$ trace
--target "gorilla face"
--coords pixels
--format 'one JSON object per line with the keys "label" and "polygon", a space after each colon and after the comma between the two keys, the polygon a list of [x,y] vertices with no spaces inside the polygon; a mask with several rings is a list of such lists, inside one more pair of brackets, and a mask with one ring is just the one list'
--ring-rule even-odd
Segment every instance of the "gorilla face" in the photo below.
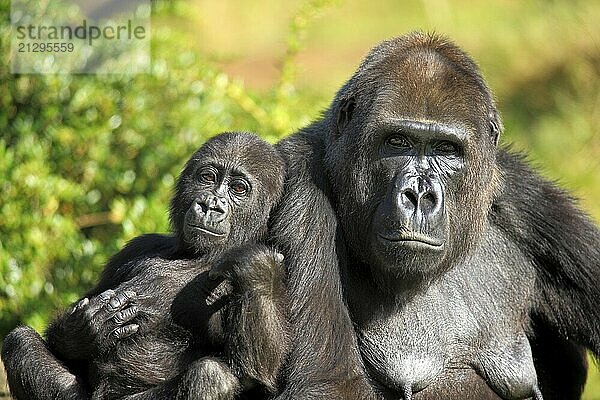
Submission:
{"label": "gorilla face", "polygon": [[242,172],[229,170],[226,166],[217,164],[200,164],[194,173],[196,180],[195,196],[192,200],[185,214],[183,224],[183,235],[185,243],[189,246],[198,249],[204,248],[214,245],[223,244],[228,241],[231,229],[233,213],[245,213],[252,194],[252,187],[249,182],[249,178]]}
{"label": "gorilla face", "polygon": [[339,93],[328,116],[332,132],[327,147],[328,172],[336,195],[338,215],[351,248],[371,268],[373,277],[385,287],[408,286],[433,279],[461,260],[469,252],[483,230],[492,195],[498,182],[495,160],[495,147],[500,125],[490,93],[468,57],[453,46],[451,55],[441,45],[439,49],[423,46],[409,36],[407,41],[385,42],[372,52],[385,57],[369,55],[356,73]]}
{"label": "gorilla face", "polygon": [[273,147],[254,135],[242,133],[225,133],[212,138],[191,157],[181,174],[177,183],[175,195],[171,203],[170,217],[181,247],[187,252],[197,255],[213,249],[219,251],[259,239],[266,232],[269,213],[282,194],[285,173],[284,162]]}
{"label": "gorilla face", "polygon": [[378,134],[377,156],[373,164],[377,175],[383,178],[379,184],[387,189],[385,194],[378,203],[373,215],[368,234],[370,242],[370,252],[375,259],[377,264],[389,269],[397,270],[406,265],[413,265],[418,257],[422,273],[428,273],[427,269],[435,268],[443,258],[449,246],[449,225],[446,198],[446,189],[455,177],[464,172],[465,165],[464,152],[464,143],[459,132],[439,124],[410,120],[398,120],[392,122],[388,121]]}

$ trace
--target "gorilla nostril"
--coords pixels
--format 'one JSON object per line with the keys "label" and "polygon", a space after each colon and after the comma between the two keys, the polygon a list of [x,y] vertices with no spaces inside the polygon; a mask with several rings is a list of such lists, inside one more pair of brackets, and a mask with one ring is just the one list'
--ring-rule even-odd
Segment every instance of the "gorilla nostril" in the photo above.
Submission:
{"label": "gorilla nostril", "polygon": [[203,196],[205,197],[200,197],[195,200],[196,205],[196,209],[204,214],[216,213],[217,214],[227,214],[227,205],[226,200],[220,198],[215,196]]}
{"label": "gorilla nostril", "polygon": [[421,207],[424,211],[428,211],[428,212],[432,211],[435,207],[437,203],[437,199],[434,193],[430,192],[427,192],[422,196],[421,201]]}
{"label": "gorilla nostril", "polygon": [[207,203],[204,199],[196,199],[195,201],[197,209],[198,207],[202,213],[206,213],[208,211],[209,207]]}
{"label": "gorilla nostril", "polygon": [[418,204],[418,198],[416,193],[410,189],[406,189],[402,192],[403,198],[404,198],[408,200],[413,207],[414,208],[416,208]]}

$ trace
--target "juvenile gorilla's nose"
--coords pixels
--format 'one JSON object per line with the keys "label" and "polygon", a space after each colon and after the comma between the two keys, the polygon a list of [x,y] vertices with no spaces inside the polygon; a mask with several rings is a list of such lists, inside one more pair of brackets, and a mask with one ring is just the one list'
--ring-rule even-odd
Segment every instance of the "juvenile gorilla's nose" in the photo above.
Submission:
{"label": "juvenile gorilla's nose", "polygon": [[207,218],[210,218],[216,220],[213,222],[218,222],[222,220],[227,216],[228,212],[228,205],[226,199],[222,198],[222,197],[210,194],[206,194],[199,197],[195,199],[196,207],[200,212],[206,215]]}

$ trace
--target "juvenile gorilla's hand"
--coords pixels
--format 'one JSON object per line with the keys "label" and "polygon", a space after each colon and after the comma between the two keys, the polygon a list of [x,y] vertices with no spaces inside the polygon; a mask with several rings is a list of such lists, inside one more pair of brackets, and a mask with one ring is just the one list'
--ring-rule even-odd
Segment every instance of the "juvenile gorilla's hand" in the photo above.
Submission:
{"label": "juvenile gorilla's hand", "polygon": [[236,248],[229,251],[213,266],[209,274],[212,279],[222,278],[230,280],[234,289],[248,290],[249,289],[270,289],[274,283],[282,280],[284,272],[283,264],[284,256],[273,249],[263,245],[254,244]]}
{"label": "juvenile gorilla's hand", "polygon": [[137,316],[139,310],[135,302],[137,296],[135,292],[129,290],[118,292],[108,290],[90,299],[84,298],[74,305],[68,313],[69,325],[81,333],[79,339],[80,351],[85,354],[103,354],[111,349],[118,340],[128,337],[138,331],[139,325],[129,322]]}

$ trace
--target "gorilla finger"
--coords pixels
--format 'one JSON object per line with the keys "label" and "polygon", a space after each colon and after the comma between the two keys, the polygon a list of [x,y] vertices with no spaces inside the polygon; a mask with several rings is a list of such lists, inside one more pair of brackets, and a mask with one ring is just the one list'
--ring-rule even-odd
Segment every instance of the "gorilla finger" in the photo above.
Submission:
{"label": "gorilla finger", "polygon": [[210,306],[217,302],[218,300],[223,298],[229,295],[233,292],[233,286],[229,280],[224,280],[211,291],[208,295],[206,299],[206,304]]}
{"label": "gorilla finger", "polygon": [[105,308],[107,312],[112,313],[119,311],[127,305],[136,298],[137,294],[133,291],[127,290],[118,293],[112,297],[106,305]]}
{"label": "gorilla finger", "polygon": [[139,326],[138,324],[131,324],[129,325],[123,326],[113,330],[112,334],[114,338],[114,339],[119,340],[126,338],[138,332]]}
{"label": "gorilla finger", "polygon": [[115,291],[113,289],[109,289],[99,294],[95,299],[99,300],[99,301],[104,303],[109,300],[115,295]]}
{"label": "gorilla finger", "polygon": [[72,314],[79,310],[80,310],[89,304],[89,299],[86,297],[82,299],[72,308],[71,313]]}
{"label": "gorilla finger", "polygon": [[94,297],[89,301],[89,306],[86,312],[88,315],[92,316],[102,309],[102,308],[115,294],[114,290],[109,289]]}
{"label": "gorilla finger", "polygon": [[127,308],[116,313],[113,317],[114,322],[115,322],[120,325],[121,325],[131,320],[136,317],[139,311],[138,307],[136,306],[132,306]]}

